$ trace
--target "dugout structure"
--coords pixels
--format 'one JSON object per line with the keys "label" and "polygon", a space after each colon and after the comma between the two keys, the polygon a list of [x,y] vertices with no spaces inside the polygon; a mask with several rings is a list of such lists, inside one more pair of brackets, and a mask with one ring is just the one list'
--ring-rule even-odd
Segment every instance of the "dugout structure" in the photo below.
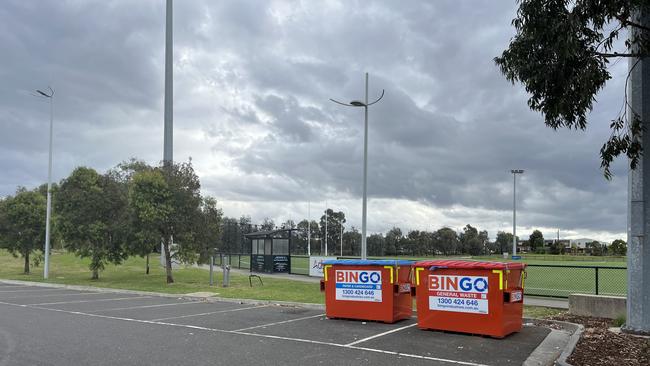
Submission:
{"label": "dugout structure", "polygon": [[290,252],[293,229],[276,229],[274,230],[260,231],[250,233],[243,235],[250,241],[251,255],[251,272],[282,273],[290,273],[291,261]]}

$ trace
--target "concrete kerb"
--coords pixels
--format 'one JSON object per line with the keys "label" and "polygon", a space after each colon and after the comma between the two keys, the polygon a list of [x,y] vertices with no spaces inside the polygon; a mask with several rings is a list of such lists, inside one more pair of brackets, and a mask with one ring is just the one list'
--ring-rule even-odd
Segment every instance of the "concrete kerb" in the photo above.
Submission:
{"label": "concrete kerb", "polygon": [[173,294],[132,290],[96,287],[90,286],[71,285],[48,283],[14,280],[6,280],[0,279],[0,283],[18,285],[27,285],[37,287],[58,288],[82,291],[90,291],[106,293],[125,294],[130,294],[148,296],[154,296],[166,298],[185,299],[185,300],[206,302],[210,303],[215,302],[224,302],[241,304],[260,305],[272,305],[292,307],[299,307],[316,310],[324,311],[325,308],[323,304],[317,304],[272,300],[266,300],[244,299],[219,297],[215,296],[211,297],[195,296],[191,296],[184,294]]}
{"label": "concrete kerb", "polygon": [[525,361],[524,365],[528,366],[535,365],[548,365],[573,366],[566,361],[573,352],[579,340],[584,329],[583,325],[568,322],[542,319],[536,319],[524,318],[524,322],[547,326],[551,328],[551,332],[537,348],[533,352],[529,358]]}
{"label": "concrete kerb", "polygon": [[[558,321],[529,318],[523,318],[524,324],[529,324],[547,326],[551,327],[551,332],[533,352],[523,364],[527,366],[538,365],[551,365],[572,366],[565,361],[575,348],[583,329],[583,325]],[[129,294],[181,299],[206,302],[223,302],[256,305],[271,305],[293,307],[300,307],[315,310],[324,311],[325,307],[323,304],[317,304],[268,300],[239,299],[231,298],[190,296],[182,294],[171,294],[154,292],[86,286],[46,283],[15,280],[4,280],[0,279],[0,283],[16,285],[24,285],[49,288],[60,288],[74,290],[121,294]]]}

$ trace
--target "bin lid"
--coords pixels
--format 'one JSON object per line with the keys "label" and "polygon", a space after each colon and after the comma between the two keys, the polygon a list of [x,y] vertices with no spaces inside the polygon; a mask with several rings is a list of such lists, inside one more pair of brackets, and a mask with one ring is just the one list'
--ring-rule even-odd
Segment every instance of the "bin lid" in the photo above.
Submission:
{"label": "bin lid", "polygon": [[459,269],[525,269],[526,264],[518,262],[495,262],[479,261],[457,260],[428,260],[424,261],[418,261],[412,266],[419,267],[454,268]]}
{"label": "bin lid", "polygon": [[403,260],[326,260],[321,263],[324,265],[338,265],[361,266],[387,266],[396,264],[402,266],[408,266],[412,265],[415,261]]}

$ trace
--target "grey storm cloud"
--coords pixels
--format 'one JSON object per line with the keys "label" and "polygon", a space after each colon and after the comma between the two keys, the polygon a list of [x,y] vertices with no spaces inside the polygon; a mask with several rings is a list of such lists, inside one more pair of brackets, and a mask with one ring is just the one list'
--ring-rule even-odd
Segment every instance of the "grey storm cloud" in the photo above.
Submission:
{"label": "grey storm cloud", "polygon": [[[506,46],[513,32],[510,22],[516,11],[516,2],[437,1],[405,2],[384,1],[364,2],[234,1],[196,1],[174,2],[175,158],[183,160],[191,156],[200,174],[205,193],[214,195],[223,202],[304,202],[344,197],[357,201],[361,194],[363,146],[363,110],[333,104],[329,98],[345,101],[364,98],[363,72],[370,72],[370,99],[386,89],[385,99],[370,108],[369,143],[369,196],[374,199],[415,202],[441,211],[447,218],[488,223],[491,229],[508,229],[503,220],[511,208],[512,168],[527,169],[519,185],[522,226],[621,234],[625,229],[626,162],[616,161],[614,181],[605,181],[599,168],[598,150],[608,135],[608,122],[619,111],[626,65],[621,63],[611,68],[615,77],[600,94],[587,131],[551,130],[544,126],[542,116],[528,110],[523,89],[506,81],[492,61]],[[3,1],[0,5],[0,78],[0,171],[0,195],[11,194],[18,185],[34,186],[45,182],[48,106],[30,95],[30,91],[52,85],[57,91],[55,102],[55,179],[63,178],[77,165],[87,165],[103,170],[133,156],[155,163],[162,155],[162,118],[164,31],[164,1]],[[229,215],[250,214],[259,219],[281,212],[225,212]],[[489,211],[496,217],[483,217]]]}

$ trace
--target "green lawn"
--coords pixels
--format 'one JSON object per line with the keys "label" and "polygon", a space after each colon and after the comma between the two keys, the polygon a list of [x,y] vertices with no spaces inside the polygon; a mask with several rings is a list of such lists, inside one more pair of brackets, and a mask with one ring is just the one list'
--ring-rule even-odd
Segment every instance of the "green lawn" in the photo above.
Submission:
{"label": "green lawn", "polygon": [[[226,288],[209,286],[209,272],[203,269],[191,268],[186,268],[174,270],[175,283],[169,285],[165,283],[164,269],[159,266],[157,257],[151,261],[151,271],[150,275],[145,275],[145,260],[138,257],[130,258],[120,266],[109,265],[100,274],[99,280],[90,280],[91,273],[88,269],[88,260],[77,258],[71,254],[55,252],[50,259],[50,277],[46,282],[42,277],[42,267],[33,268],[31,275],[22,275],[23,261],[19,258],[14,258],[5,251],[0,249],[0,278],[7,279],[90,286],[180,294],[203,291],[217,292],[219,297],[265,300],[293,301],[307,303],[324,303],[324,298],[320,291],[319,284],[263,277],[263,287],[253,281],[254,288],[249,286],[248,276],[231,273],[231,287]],[[215,278],[221,284],[221,275],[218,271]]]}

